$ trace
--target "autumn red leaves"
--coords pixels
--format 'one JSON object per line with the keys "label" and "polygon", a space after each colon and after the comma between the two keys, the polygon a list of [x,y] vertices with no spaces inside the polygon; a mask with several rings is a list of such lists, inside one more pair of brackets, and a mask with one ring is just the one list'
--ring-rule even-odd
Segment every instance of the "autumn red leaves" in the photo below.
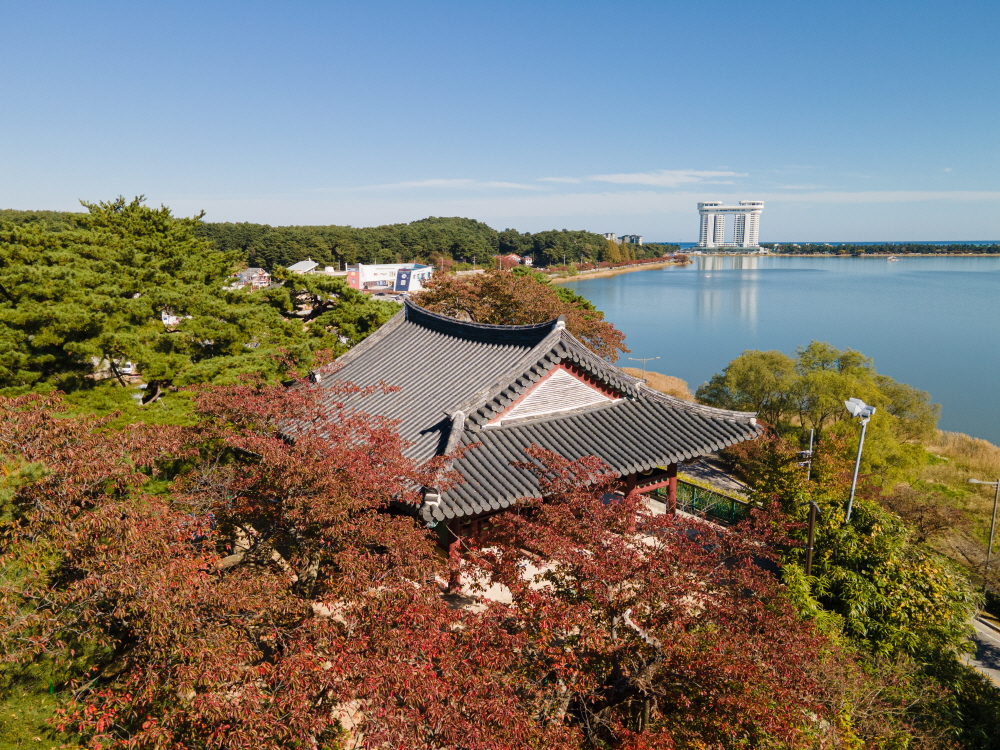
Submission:
{"label": "autumn red leaves", "polygon": [[[484,599],[474,608],[441,594],[448,564],[430,532],[403,511],[441,466],[412,464],[390,424],[319,403],[307,383],[293,389],[246,383],[202,389],[196,396],[198,423],[189,427],[136,426],[112,432],[101,418],[62,419],[58,397],[29,396],[1,401],[2,517],[0,644],[9,663],[46,665],[66,703],[57,724],[95,745],[140,748],[380,747],[427,748],[730,747],[821,739],[829,729],[816,668],[841,663],[837,650],[796,614],[775,576],[760,566],[780,532],[767,514],[736,534],[647,512],[634,497],[603,502],[614,481],[593,461],[570,463],[537,450],[534,455],[546,497],[499,517],[477,538],[462,539],[467,594],[479,583],[510,592],[502,602]],[[292,421],[303,427],[293,442],[281,430]]]}

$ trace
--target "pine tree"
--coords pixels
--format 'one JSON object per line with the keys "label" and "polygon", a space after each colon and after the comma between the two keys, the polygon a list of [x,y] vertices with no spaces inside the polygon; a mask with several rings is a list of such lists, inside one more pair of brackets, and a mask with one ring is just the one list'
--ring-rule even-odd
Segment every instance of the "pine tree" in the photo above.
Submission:
{"label": "pine tree", "polygon": [[601,260],[605,262],[614,263],[620,262],[622,260],[621,251],[618,244],[614,240],[608,239],[601,253]]}
{"label": "pine tree", "polygon": [[[129,202],[122,198],[105,203],[84,204],[90,213],[78,215],[75,228],[0,224],[0,394],[57,388],[70,393],[109,384],[128,386],[128,370],[135,369],[147,386],[145,400],[151,402],[173,387],[206,382],[231,382],[248,371],[280,378],[290,365],[307,366],[318,348],[345,348],[342,339],[351,344],[386,319],[392,311],[369,301],[337,279],[317,286],[286,277],[283,288],[251,293],[231,287],[231,277],[241,258],[236,252],[221,252],[195,234],[201,218],[177,218],[165,207],[154,209],[144,206],[141,197]],[[303,318],[296,303],[302,286],[312,289],[311,310],[322,312]]]}

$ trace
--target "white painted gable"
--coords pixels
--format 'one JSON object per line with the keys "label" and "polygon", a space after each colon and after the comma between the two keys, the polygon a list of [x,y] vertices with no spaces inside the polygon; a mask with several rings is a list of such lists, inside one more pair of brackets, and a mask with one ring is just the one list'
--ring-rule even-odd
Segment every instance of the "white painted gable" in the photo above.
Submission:
{"label": "white painted gable", "polygon": [[595,388],[579,379],[566,370],[558,369],[549,377],[530,390],[524,398],[500,418],[500,422],[516,419],[541,416],[609,402],[615,400]]}

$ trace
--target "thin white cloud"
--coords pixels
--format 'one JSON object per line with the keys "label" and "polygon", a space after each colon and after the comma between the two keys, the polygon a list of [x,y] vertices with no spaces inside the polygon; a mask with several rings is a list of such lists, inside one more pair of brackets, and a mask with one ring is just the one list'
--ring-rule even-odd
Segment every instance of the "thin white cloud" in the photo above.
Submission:
{"label": "thin white cloud", "polygon": [[[868,191],[862,192],[828,191],[805,193],[755,192],[743,194],[683,191],[664,192],[653,190],[609,190],[604,192],[560,193],[497,196],[475,195],[435,199],[425,196],[402,199],[368,197],[308,199],[274,196],[241,199],[206,196],[167,196],[164,201],[178,215],[189,215],[206,208],[209,221],[261,221],[274,224],[346,224],[364,226],[410,221],[428,216],[465,216],[500,226],[559,223],[578,217],[579,223],[597,231],[607,231],[598,226],[610,221],[628,221],[628,217],[649,217],[648,222],[677,221],[679,226],[695,225],[697,201],[714,200],[731,203],[741,199],[765,200],[765,218],[769,221],[782,206],[892,204],[900,205],[965,203],[1000,204],[1000,191]],[[1000,230],[1000,224],[991,224],[982,231],[989,234]],[[942,217],[948,217],[954,209],[942,207]],[[986,216],[1000,215],[991,210],[984,212]]]}
{"label": "thin white cloud", "polygon": [[432,179],[363,186],[347,189],[351,190],[374,190],[426,188],[467,190],[500,189],[535,190],[541,189],[536,185],[501,181],[482,181],[462,178],[464,179]]}
{"label": "thin white cloud", "polygon": [[339,188],[324,188],[316,192],[368,192],[398,190],[440,190],[463,191],[504,190],[533,191],[543,190],[545,186],[536,183],[566,184],[605,183],[625,185],[640,185],[669,188],[693,184],[733,185],[734,180],[720,178],[747,177],[746,173],[723,170],[659,170],[649,172],[633,173],[600,174],[583,177],[560,176],[539,178],[534,184],[493,180],[478,180],[466,178],[450,179],[437,178]]}
{"label": "thin white cloud", "polygon": [[782,185],[774,186],[778,189],[787,190],[815,190],[828,188],[824,185],[814,184],[793,184],[791,185]]}
{"label": "thin white cloud", "polygon": [[696,183],[717,184],[733,184],[732,180],[719,180],[725,177],[746,177],[748,174],[729,171],[679,170],[658,170],[650,172],[594,175],[587,178],[592,181],[620,184],[633,184],[666,187],[675,187],[682,184]]}

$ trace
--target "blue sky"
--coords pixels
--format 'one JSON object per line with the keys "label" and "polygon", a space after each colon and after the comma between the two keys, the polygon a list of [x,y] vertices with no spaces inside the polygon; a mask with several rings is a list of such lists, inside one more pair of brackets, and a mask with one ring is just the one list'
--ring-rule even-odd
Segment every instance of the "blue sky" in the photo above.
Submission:
{"label": "blue sky", "polygon": [[996,43],[1000,6],[996,0],[934,2],[850,1],[742,2],[554,2],[418,2],[252,2],[64,2],[0,0],[0,207],[73,210],[79,203],[139,194],[188,216],[204,208],[207,220],[364,226],[436,216],[470,216],[500,229],[576,228],[641,234],[650,240],[696,240],[698,200],[765,199],[761,240],[1000,240],[1000,60]]}

